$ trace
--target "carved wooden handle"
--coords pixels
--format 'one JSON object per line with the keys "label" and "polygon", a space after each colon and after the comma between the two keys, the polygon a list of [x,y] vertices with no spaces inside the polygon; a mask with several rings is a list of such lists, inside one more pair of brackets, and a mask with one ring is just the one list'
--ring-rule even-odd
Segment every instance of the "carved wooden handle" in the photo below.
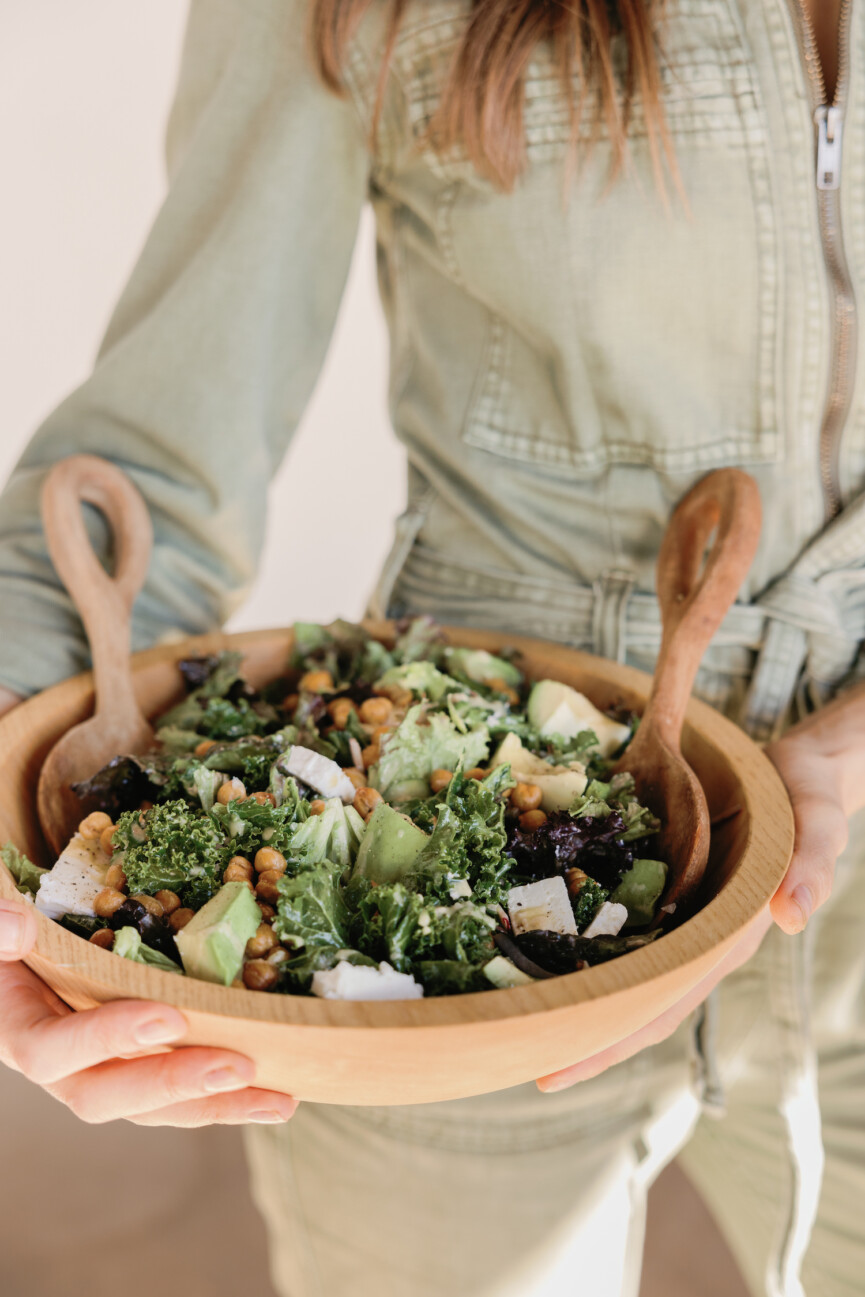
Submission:
{"label": "carved wooden handle", "polygon": [[[685,496],[672,515],[659,552],[656,583],[662,621],[662,639],[652,691],[642,722],[651,721],[671,750],[678,752],[684,715],[700,663],[711,640],[741,588],[756,553],[761,527],[761,502],[755,479],[738,469],[721,469],[707,475]],[[705,550],[715,532],[708,556]]]}
{"label": "carved wooden handle", "polygon": [[[154,539],[149,511],[139,491],[120,469],[96,456],[76,455],[56,463],[43,484],[41,503],[43,524],[51,559],[82,619],[90,644],[96,692],[96,712],[124,712],[135,705],[130,666],[132,606],[146,578]],[[93,505],[104,515],[112,535],[114,564],[112,574],[108,574],[91,546],[82,510],[84,502]]]}

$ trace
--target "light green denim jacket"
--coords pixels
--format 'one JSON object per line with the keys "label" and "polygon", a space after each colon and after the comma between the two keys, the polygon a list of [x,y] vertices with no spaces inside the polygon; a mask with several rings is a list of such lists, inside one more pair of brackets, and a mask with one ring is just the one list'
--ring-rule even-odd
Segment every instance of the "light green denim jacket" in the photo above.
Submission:
{"label": "light green denim jacket", "polygon": [[[819,165],[825,184],[840,170],[840,187],[818,190],[814,109],[820,98],[795,0],[672,0],[662,38],[665,109],[687,200],[666,210],[654,184],[642,111],[636,105],[626,172],[608,189],[610,145],[591,105],[581,125],[582,141],[598,136],[570,190],[565,180],[570,125],[566,102],[547,51],[539,50],[527,78],[527,169],[511,195],[498,192],[458,151],[437,158],[424,137],[469,7],[468,0],[412,0],[399,38],[376,147],[368,145],[386,4],[376,0],[351,51],[345,100],[319,85],[305,50],[305,0],[193,0],[180,87],[169,130],[170,193],[109,327],[93,376],[54,413],[32,441],[0,501],[0,682],[26,693],[83,668],[83,633],[47,561],[36,505],[45,467],[61,456],[85,450],[112,458],[130,472],[150,504],[158,536],[152,571],[135,615],[137,647],[173,631],[200,632],[223,621],[250,585],[262,542],[266,489],[310,394],[334,324],[363,201],[372,199],[378,224],[380,284],[392,336],[391,414],[410,461],[410,503],[373,604],[377,611],[427,610],[454,621],[518,628],[648,666],[658,646],[657,613],[651,595],[654,557],[671,507],[703,473],[737,463],[756,475],[765,500],[765,532],[756,565],[713,649],[701,685],[712,701],[739,706],[764,639],[762,682],[746,704],[751,731],[768,732],[786,712],[805,661],[817,692],[835,687],[853,669],[865,630],[865,525],[852,503],[865,486],[865,365],[858,363],[855,309],[865,275],[865,5],[855,4],[845,37],[839,101],[844,122],[831,120]],[[814,550],[807,548],[839,505],[851,506]]]}

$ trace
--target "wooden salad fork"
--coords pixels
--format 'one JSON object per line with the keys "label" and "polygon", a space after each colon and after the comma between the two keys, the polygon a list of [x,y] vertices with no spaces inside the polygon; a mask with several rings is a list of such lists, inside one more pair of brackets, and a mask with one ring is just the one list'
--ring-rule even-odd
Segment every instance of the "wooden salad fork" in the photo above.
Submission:
{"label": "wooden salad fork", "polygon": [[663,905],[676,907],[677,921],[688,913],[707,866],[711,823],[706,798],[698,779],[681,754],[681,733],[687,705],[701,660],[745,580],[756,553],[761,527],[761,501],[755,480],[739,469],[721,469],[707,475],[685,496],[672,515],[658,555],[656,585],[662,623],[662,639],[650,695],[637,731],[615,768],[634,775],[638,796],[661,821],[658,855],[668,862],[668,879]]}
{"label": "wooden salad fork", "polygon": [[[37,790],[38,814],[45,838],[58,856],[73,835],[82,816],[82,804],[70,785],[89,778],[117,755],[144,751],[154,742],[154,732],[137,704],[131,669],[131,612],[146,577],[153,543],[151,518],[140,492],[119,468],[93,455],[76,455],[58,462],[49,473],[42,490],[42,519],[50,556],[84,624],[91,651],[95,696],[95,715],[69,730],[52,748],[43,764]],[[85,525],[82,504],[92,504],[104,515],[113,536],[114,573],[107,573],[93,550]]]}

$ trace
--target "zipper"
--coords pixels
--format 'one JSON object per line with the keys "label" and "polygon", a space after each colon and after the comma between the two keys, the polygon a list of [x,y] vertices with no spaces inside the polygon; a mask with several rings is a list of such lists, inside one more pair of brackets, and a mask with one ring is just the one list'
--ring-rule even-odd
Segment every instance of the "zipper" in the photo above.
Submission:
{"label": "zipper", "polygon": [[799,21],[796,26],[800,49],[810,88],[816,134],[816,183],[818,215],[824,259],[830,282],[832,331],[830,381],[822,418],[819,443],[819,467],[827,521],[839,512],[842,501],[839,474],[840,443],[851,405],[856,372],[857,319],[855,300],[843,240],[840,193],[843,129],[849,77],[849,34],[852,0],[841,0],[838,40],[838,76],[833,100],[829,103],[824,75],[811,16],[803,0],[796,0]]}

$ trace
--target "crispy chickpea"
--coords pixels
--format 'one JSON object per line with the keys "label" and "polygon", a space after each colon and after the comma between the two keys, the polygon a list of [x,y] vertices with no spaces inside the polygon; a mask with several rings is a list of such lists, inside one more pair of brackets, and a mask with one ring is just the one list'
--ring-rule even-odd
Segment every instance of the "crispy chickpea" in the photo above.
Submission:
{"label": "crispy chickpea", "polygon": [[100,848],[105,855],[112,856],[114,849],[114,843],[113,839],[116,828],[112,825],[103,830],[100,836]]}
{"label": "crispy chickpea", "polygon": [[316,816],[321,815],[325,810],[325,801],[317,797],[310,802],[309,811],[311,815]]}
{"label": "crispy chickpea", "polygon": [[279,944],[269,951],[266,957],[267,962],[274,967],[287,961],[291,958],[289,951]]}
{"label": "crispy chickpea", "polygon": [[362,702],[358,710],[361,721],[374,726],[384,725],[391,717],[393,710],[393,703],[389,697],[371,697]]}
{"label": "crispy chickpea", "polygon": [[331,673],[326,670],[313,670],[304,674],[299,681],[300,690],[312,693],[332,692],[334,688],[334,683]]}
{"label": "crispy chickpea", "polygon": [[260,875],[254,890],[256,898],[268,904],[274,904],[278,899],[279,894],[278,885],[282,874],[274,872],[266,872]]}
{"label": "crispy chickpea", "polygon": [[371,743],[362,749],[362,755],[365,771],[378,762],[380,755],[380,749],[378,743]]}
{"label": "crispy chickpea", "polygon": [[441,768],[433,771],[429,778],[430,787],[433,793],[439,793],[449,785],[453,777],[452,772]]}
{"label": "crispy chickpea", "polygon": [[577,895],[588,878],[588,875],[582,870],[576,867],[572,867],[565,870],[564,875],[568,892],[573,898]]}
{"label": "crispy chickpea", "polygon": [[194,755],[199,758],[203,758],[216,745],[216,741],[209,738],[205,738],[198,743],[194,750]]}
{"label": "crispy chickpea", "polygon": [[181,904],[179,896],[174,892],[167,889],[159,890],[155,895],[155,899],[162,905],[164,914],[168,917],[179,909]]}
{"label": "crispy chickpea", "polygon": [[169,917],[169,923],[172,929],[177,932],[184,928],[194,917],[195,912],[191,908],[183,907],[174,911]]}
{"label": "crispy chickpea", "polygon": [[253,937],[247,941],[245,950],[246,958],[251,960],[258,959],[265,955],[279,943],[270,925],[262,923]]}
{"label": "crispy chickpea", "polygon": [[128,886],[126,874],[122,868],[116,864],[112,864],[106,872],[105,881],[106,886],[115,890],[125,892]]}
{"label": "crispy chickpea", "polygon": [[293,712],[295,711],[299,703],[299,694],[295,692],[286,696],[283,702],[283,707],[286,711]]}
{"label": "crispy chickpea", "polygon": [[281,874],[285,872],[287,865],[286,859],[282,853],[270,847],[262,847],[257,852],[254,859],[255,870],[260,874],[270,872]]}
{"label": "crispy chickpea", "polygon": [[484,769],[480,767],[475,767],[465,772],[465,778],[481,781],[485,779],[488,772]]}
{"label": "crispy chickpea", "polygon": [[511,791],[510,798],[512,805],[521,812],[536,810],[540,805],[542,798],[542,789],[537,785],[519,781]]}
{"label": "crispy chickpea", "polygon": [[78,826],[78,831],[84,839],[91,840],[100,839],[103,832],[107,829],[114,827],[111,817],[104,812],[93,812],[82,820]]}
{"label": "crispy chickpea", "polygon": [[250,882],[253,877],[253,868],[250,862],[241,857],[235,857],[231,859],[223,874],[223,882],[226,883],[236,881]]}
{"label": "crispy chickpea", "polygon": [[163,905],[154,897],[144,894],[135,894],[130,899],[141,905],[154,917],[162,917],[164,913]]}
{"label": "crispy chickpea", "polygon": [[235,777],[223,783],[218,790],[216,799],[221,805],[226,805],[233,801],[241,802],[247,800],[246,788],[242,781]]}
{"label": "crispy chickpea", "polygon": [[373,691],[375,695],[389,699],[395,708],[400,709],[408,708],[412,704],[413,698],[411,691],[397,684],[374,686]]}
{"label": "crispy chickpea", "polygon": [[266,922],[272,921],[276,914],[275,908],[269,904],[258,901],[258,905],[263,919]]}
{"label": "crispy chickpea", "polygon": [[386,724],[373,727],[370,734],[371,741],[380,743],[381,740],[389,736],[394,732],[395,724]]}
{"label": "crispy chickpea", "polygon": [[381,794],[374,788],[364,788],[357,791],[353,802],[353,807],[364,820],[368,820],[376,806],[384,800]]}
{"label": "crispy chickpea", "polygon": [[277,970],[264,959],[255,959],[244,964],[242,976],[245,987],[252,990],[263,991],[271,990],[275,986],[278,979]]}
{"label": "crispy chickpea", "polygon": [[111,887],[107,887],[98,893],[93,902],[94,911],[99,917],[109,918],[127,899],[123,892]]}
{"label": "crispy chickpea", "polygon": [[343,774],[349,779],[356,789],[367,787],[367,781],[364,772],[355,767],[348,767],[343,770]]}
{"label": "crispy chickpea", "polygon": [[328,713],[332,719],[334,727],[338,730],[344,730],[348,723],[351,713],[357,710],[355,703],[351,699],[345,698],[338,698],[330,703],[327,708]]}
{"label": "crispy chickpea", "polygon": [[514,706],[519,705],[520,699],[519,693],[503,679],[498,677],[489,680],[486,682],[489,688],[506,697],[509,703]]}
{"label": "crispy chickpea", "polygon": [[276,799],[272,793],[268,791],[258,791],[250,795],[249,800],[253,800],[260,805],[267,805],[276,806]]}
{"label": "crispy chickpea", "polygon": [[547,822],[547,816],[541,809],[534,809],[522,813],[519,817],[519,823],[521,828],[525,830],[532,830],[538,828]]}
{"label": "crispy chickpea", "polygon": [[115,934],[110,928],[104,928],[96,931],[89,937],[89,942],[104,949],[112,949],[114,942]]}

